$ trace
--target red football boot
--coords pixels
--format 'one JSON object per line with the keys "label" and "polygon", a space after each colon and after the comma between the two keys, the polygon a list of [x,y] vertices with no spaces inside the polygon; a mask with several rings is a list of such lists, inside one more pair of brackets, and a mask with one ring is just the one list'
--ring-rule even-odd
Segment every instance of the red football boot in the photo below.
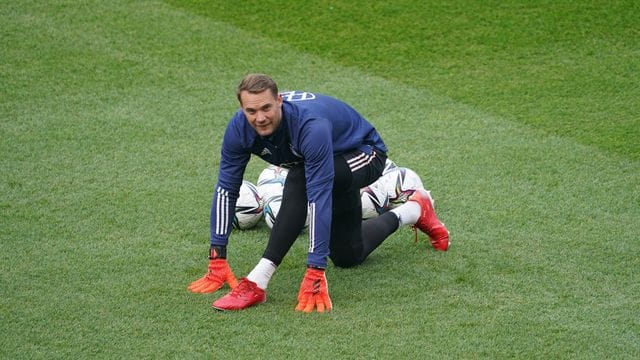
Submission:
{"label": "red football boot", "polygon": [[[443,223],[438,220],[433,207],[433,202],[431,197],[427,191],[422,189],[418,189],[409,197],[408,201],[415,201],[421,206],[421,215],[417,222],[411,227],[418,229],[427,234],[434,249],[442,251],[447,251],[450,245],[449,236],[449,232]],[[418,238],[416,230],[416,242]]]}
{"label": "red football boot", "polygon": [[266,300],[266,294],[264,290],[259,288],[257,284],[245,278],[241,278],[237,286],[231,290],[228,294],[220,298],[212,303],[212,307],[218,310],[240,310],[245,309],[256,304],[264,303]]}

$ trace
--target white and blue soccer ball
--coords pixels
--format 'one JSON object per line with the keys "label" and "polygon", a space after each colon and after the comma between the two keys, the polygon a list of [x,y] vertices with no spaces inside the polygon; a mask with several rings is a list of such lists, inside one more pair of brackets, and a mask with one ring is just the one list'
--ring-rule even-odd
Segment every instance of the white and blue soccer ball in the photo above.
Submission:
{"label": "white and blue soccer ball", "polygon": [[282,195],[275,195],[270,197],[265,200],[263,208],[265,222],[270,229],[272,229],[281,206],[282,200]]}
{"label": "white and blue soccer ball", "polygon": [[270,165],[262,171],[258,177],[257,186],[258,192],[265,203],[269,199],[278,195],[282,196],[284,185],[289,170],[274,165]]}
{"label": "white and blue soccer ball", "polygon": [[234,228],[244,230],[252,228],[258,224],[263,215],[263,205],[262,200],[255,185],[249,181],[243,180],[239,193],[239,196],[236,202],[235,213],[232,224]]}
{"label": "white and blue soccer ball", "polygon": [[[263,210],[265,222],[270,229],[273,228],[277,216],[281,207],[283,195],[275,195],[266,199],[264,202]],[[304,228],[308,227],[310,219],[308,212],[305,223]]]}
{"label": "white and blue soccer ball", "polygon": [[360,189],[362,209],[362,219],[367,219],[375,217],[389,210],[389,199],[387,193],[376,187],[368,186]]}
{"label": "white and blue soccer ball", "polygon": [[424,189],[424,186],[420,177],[415,171],[405,167],[396,167],[381,176],[377,181],[370,185],[370,187],[374,187],[379,189],[387,194],[389,202],[389,208],[394,208],[403,204],[406,202],[416,189]]}

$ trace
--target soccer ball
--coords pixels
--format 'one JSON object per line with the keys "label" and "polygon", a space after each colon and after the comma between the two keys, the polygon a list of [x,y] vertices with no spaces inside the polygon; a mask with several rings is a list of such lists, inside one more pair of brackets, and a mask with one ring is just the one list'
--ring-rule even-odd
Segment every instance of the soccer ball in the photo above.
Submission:
{"label": "soccer ball", "polygon": [[376,187],[367,186],[360,190],[361,195],[362,211],[362,219],[367,219],[375,217],[389,210],[389,199],[387,193]]}
{"label": "soccer ball", "polygon": [[278,195],[282,195],[284,184],[289,170],[273,165],[270,165],[261,172],[258,178],[257,187],[258,192],[264,203],[268,199]]}
{"label": "soccer ball", "polygon": [[423,183],[418,175],[411,169],[404,167],[396,167],[380,177],[377,181],[370,185],[370,187],[375,187],[386,193],[389,199],[389,208],[394,208],[406,202],[416,189],[424,189]]}
{"label": "soccer ball", "polygon": [[233,227],[242,230],[249,229],[255,226],[260,220],[263,214],[262,200],[259,195],[256,186],[249,181],[243,180],[236,203],[234,219],[232,223]]}
{"label": "soccer ball", "polygon": [[393,161],[388,158],[387,158],[385,163],[385,167],[383,170],[382,175],[384,175],[398,168],[398,166]]}
{"label": "soccer ball", "polygon": [[266,223],[269,228],[273,228],[278,212],[279,212],[282,200],[282,195],[275,195],[265,200],[263,209],[264,215],[264,219]]}
{"label": "soccer ball", "polygon": [[[274,195],[266,200],[264,203],[264,218],[265,222],[269,228],[272,228],[274,224],[282,203],[282,195]],[[310,219],[308,212],[306,217],[305,224],[303,229],[307,229]]]}

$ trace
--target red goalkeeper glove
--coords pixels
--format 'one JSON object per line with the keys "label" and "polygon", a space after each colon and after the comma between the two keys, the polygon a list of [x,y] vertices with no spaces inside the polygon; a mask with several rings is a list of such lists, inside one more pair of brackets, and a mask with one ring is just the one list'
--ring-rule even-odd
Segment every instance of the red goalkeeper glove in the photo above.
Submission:
{"label": "red goalkeeper glove", "polygon": [[232,289],[237,285],[237,281],[226,259],[222,258],[216,258],[210,260],[207,274],[201,278],[191,283],[187,289],[195,293],[209,293],[214,292],[223,286],[226,281]]}
{"label": "red goalkeeper glove", "polygon": [[295,309],[297,311],[302,311],[306,313],[311,313],[316,307],[318,312],[330,311],[332,308],[332,304],[329,295],[327,282],[324,269],[308,268],[301,284],[298,296],[298,304]]}

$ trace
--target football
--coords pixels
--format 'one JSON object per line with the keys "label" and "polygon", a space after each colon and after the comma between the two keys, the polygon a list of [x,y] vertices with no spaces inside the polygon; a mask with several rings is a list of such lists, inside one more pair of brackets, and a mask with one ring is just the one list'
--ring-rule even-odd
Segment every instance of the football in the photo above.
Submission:
{"label": "football", "polygon": [[393,161],[388,158],[387,158],[385,162],[385,167],[383,170],[382,175],[384,175],[398,168],[398,166]]}
{"label": "football", "polygon": [[235,213],[232,225],[235,228],[242,230],[249,229],[257,225],[263,215],[263,209],[262,200],[255,185],[248,181],[244,180],[240,188],[239,196],[236,202]]}
{"label": "football", "polygon": [[415,189],[425,189],[419,175],[409,168],[403,167],[396,167],[380,177],[377,181],[370,185],[370,187],[376,187],[387,194],[389,201],[389,208],[394,208],[406,202],[409,196],[412,195]]}
{"label": "football", "polygon": [[270,197],[265,200],[263,209],[265,222],[269,228],[272,228],[275,222],[277,215],[279,211],[282,199],[282,195],[275,195]]}
{"label": "football", "polygon": [[258,178],[257,185],[258,194],[259,194],[264,202],[270,198],[278,195],[282,195],[282,193],[288,170],[274,165],[270,165],[261,172]]}
{"label": "football", "polygon": [[367,186],[367,187],[360,189],[361,196],[362,210],[362,219],[367,219],[375,217],[389,210],[389,199],[387,193],[376,187]]}

